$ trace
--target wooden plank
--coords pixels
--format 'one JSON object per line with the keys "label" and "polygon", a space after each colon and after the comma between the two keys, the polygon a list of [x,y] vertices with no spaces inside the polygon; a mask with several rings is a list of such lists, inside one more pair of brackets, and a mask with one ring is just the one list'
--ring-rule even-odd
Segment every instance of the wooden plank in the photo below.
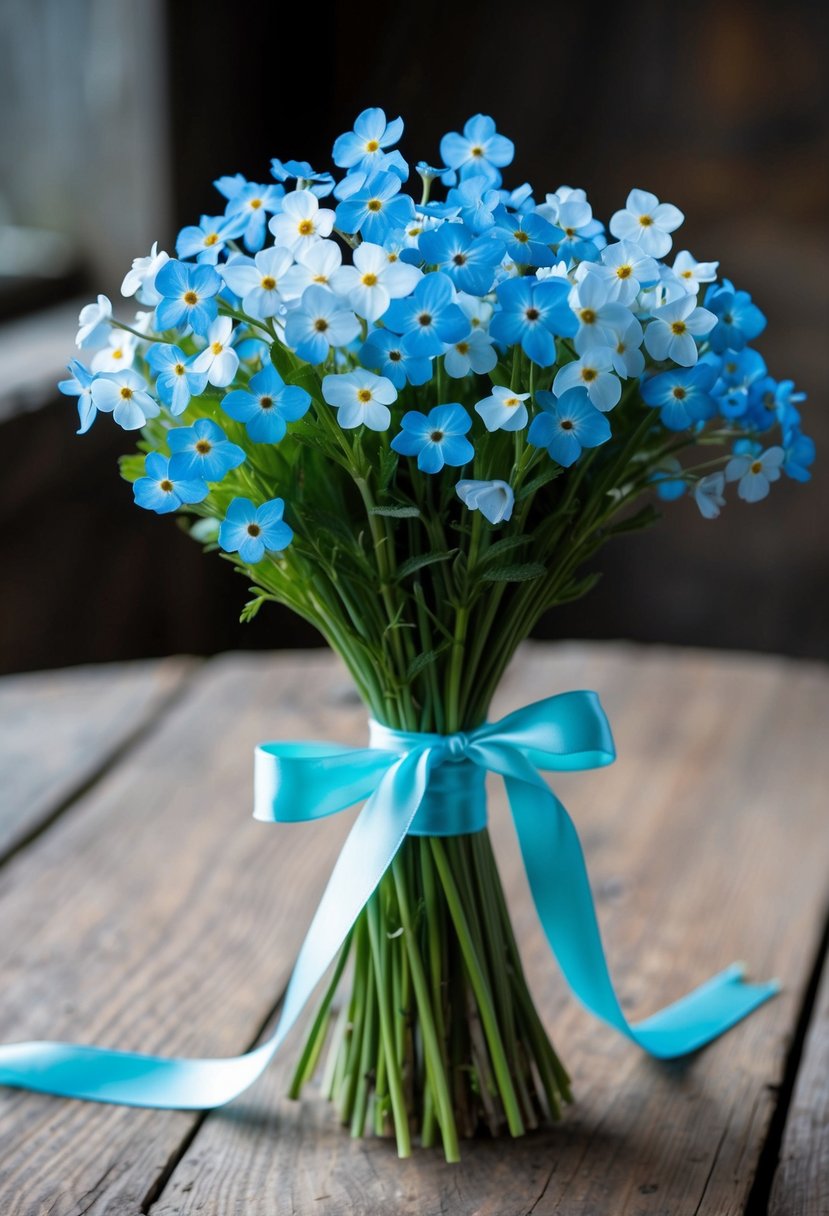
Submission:
{"label": "wooden plank", "polygon": [[[321,652],[277,660],[254,654],[209,662],[172,710],[71,811],[0,869],[0,1041],[58,1038],[139,1050],[196,1055],[234,1055],[250,1046],[283,986],[347,823],[344,816],[337,823],[279,830],[252,821],[252,747],[262,738],[312,733],[318,737],[358,736],[364,729],[364,714],[334,659]],[[0,1088],[0,1212],[7,1216],[139,1213],[142,1203],[196,1124],[197,1115],[99,1106]]]}
{"label": "wooden plank", "polygon": [[813,1014],[805,1040],[803,1054],[785,1127],[780,1160],[773,1184],[769,1216],[824,1216],[829,1210],[829,967],[825,967]]}
{"label": "wooden plank", "polygon": [[3,677],[0,681],[0,859],[54,815],[80,789],[86,786],[125,744],[159,715],[193,670],[196,660],[177,658],[158,661],[76,667],[58,671]]}
{"label": "wooden plank", "polygon": [[629,1016],[646,1015],[737,958],[748,958],[757,976],[781,976],[784,993],[705,1051],[681,1063],[658,1064],[580,1009],[566,990],[535,923],[500,793],[492,800],[496,844],[531,982],[572,1075],[577,1099],[558,1128],[512,1143],[468,1143],[461,1166],[446,1166],[434,1151],[400,1163],[386,1141],[352,1142],[319,1100],[292,1104],[283,1099],[291,1051],[253,1090],[224,1112],[208,1116],[151,1212],[152,1216],[362,1214],[482,1216],[551,1216],[736,1216],[744,1210],[816,946],[826,894],[825,805],[829,760],[822,729],[829,710],[829,682],[823,669],[781,660],[600,646],[546,649],[538,646],[523,650],[501,692],[497,712],[553,691],[586,686],[600,690],[616,732],[620,761],[608,770],[557,778],[557,785],[581,829],[614,978]]}

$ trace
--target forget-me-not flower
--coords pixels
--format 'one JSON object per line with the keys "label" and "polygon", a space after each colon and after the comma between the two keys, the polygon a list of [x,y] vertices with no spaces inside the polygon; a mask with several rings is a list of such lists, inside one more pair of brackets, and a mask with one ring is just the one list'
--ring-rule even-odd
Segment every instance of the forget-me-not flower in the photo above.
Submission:
{"label": "forget-me-not flower", "polygon": [[114,421],[124,430],[137,430],[144,426],[148,418],[156,417],[160,412],[160,407],[150,394],[145,380],[133,369],[115,373],[102,373],[96,376],[91,386],[92,403],[99,412],[112,412]]}
{"label": "forget-me-not flower", "polygon": [[225,249],[225,230],[227,223],[226,217],[211,217],[202,215],[198,225],[185,226],[179,233],[176,242],[176,252],[179,259],[186,259],[195,257],[198,262],[214,265],[218,262],[219,254]]}
{"label": "forget-me-not flower", "polygon": [[584,448],[595,448],[611,438],[611,430],[606,416],[591,404],[584,388],[573,388],[558,398],[544,389],[536,393],[536,399],[542,410],[533,418],[527,437],[531,445],[546,449],[550,457],[563,467],[569,467],[576,462]]}
{"label": "forget-me-not flower", "polygon": [[322,383],[322,393],[326,402],[338,410],[337,421],[342,428],[349,429],[364,425],[371,430],[381,432],[388,429],[391,419],[389,407],[397,398],[397,392],[392,382],[387,378],[363,369],[356,369],[348,373],[326,376]]}
{"label": "forget-me-not flower", "polygon": [[657,361],[669,359],[683,367],[693,366],[699,357],[695,338],[701,338],[710,333],[716,324],[716,316],[706,308],[698,307],[696,294],[688,294],[653,311],[653,318],[646,327],[644,343],[647,350]]}
{"label": "forget-me-not flower", "polygon": [[311,399],[308,393],[299,386],[286,384],[272,363],[268,363],[251,378],[246,388],[232,391],[222,399],[222,408],[231,418],[244,424],[251,440],[258,443],[278,443],[285,435],[288,422],[296,421],[303,417],[309,408]]}
{"label": "forget-me-not flower", "polygon": [[613,360],[611,348],[602,346],[595,346],[577,359],[566,364],[559,369],[553,382],[553,392],[558,396],[575,387],[582,387],[586,389],[591,404],[603,412],[607,412],[617,404],[621,395],[621,383],[613,368]]}
{"label": "forget-me-not flower", "polygon": [[404,456],[417,456],[417,467],[424,473],[438,473],[446,465],[453,467],[463,466],[474,458],[474,450],[466,435],[472,424],[472,419],[459,402],[435,406],[427,415],[413,410],[404,414],[401,422],[402,430],[392,439],[391,448]]}
{"label": "forget-me-not flower", "polygon": [[514,505],[514,492],[508,483],[502,480],[460,480],[456,486],[456,492],[469,510],[478,510],[493,525],[508,521],[511,517]]}
{"label": "forget-me-not flower", "polygon": [[414,214],[414,204],[409,194],[400,194],[401,178],[392,172],[379,172],[369,176],[361,172],[354,175],[354,189],[337,205],[335,224],[342,231],[350,234],[359,232],[365,240],[380,244],[391,231],[404,227]]}
{"label": "forget-me-not flower", "polygon": [[556,359],[555,336],[574,336],[578,325],[567,303],[570,286],[566,280],[552,279],[540,281],[527,277],[508,279],[498,286],[497,295],[501,310],[494,314],[490,327],[491,336],[502,346],[520,345],[529,358],[542,367],[552,366]]}
{"label": "forget-me-not flower", "polygon": [[499,186],[501,182],[500,170],[512,162],[514,155],[514,145],[512,141],[497,132],[494,120],[488,116],[477,114],[469,119],[464,126],[463,133],[451,132],[443,136],[440,145],[440,155],[445,165],[453,172],[447,176],[453,179],[456,172],[461,181],[472,176],[484,176],[492,186]]}
{"label": "forget-me-not flower", "polygon": [[131,268],[125,276],[121,285],[121,293],[125,298],[134,297],[138,303],[150,308],[155,308],[162,298],[154,286],[156,274],[169,259],[169,255],[164,251],[158,251],[157,242],[153,242],[149,256],[134,258]]}
{"label": "forget-me-not flower", "polygon": [[218,272],[232,292],[241,298],[243,311],[255,319],[263,320],[278,314],[282,307],[282,291],[284,279],[293,264],[293,256],[286,248],[268,247],[255,254],[252,259],[242,254],[234,254],[224,263],[218,267]]}
{"label": "forget-me-not flower", "polygon": [[342,264],[342,253],[336,241],[324,239],[301,249],[297,252],[295,263],[287,268],[279,281],[279,291],[287,306],[291,306],[300,299],[305,289],[313,284],[330,287],[333,277]]}
{"label": "forget-me-not flower", "polygon": [[[381,108],[368,108],[361,113],[355,121],[353,130],[339,136],[333,145],[333,161],[338,167],[372,173],[389,165],[389,155],[386,151],[401,140],[404,128],[403,120],[399,117],[389,122]],[[397,170],[406,169],[398,153],[391,162]]]}
{"label": "forget-me-not flower", "polygon": [[137,505],[160,514],[172,513],[183,505],[201,502],[207,496],[209,489],[205,481],[195,476],[189,478],[183,471],[182,462],[177,462],[175,458],[169,460],[160,453],[152,452],[145,457],[145,476],[137,479],[133,485],[134,500]]}
{"label": "forget-me-not flower", "polygon": [[159,398],[170,410],[174,416],[180,415],[187,407],[192,396],[199,396],[205,389],[208,379],[206,372],[196,372],[193,367],[192,357],[188,358],[178,346],[161,342],[150,347],[146,355],[147,361],[156,375],[156,390]]}
{"label": "forget-me-not flower", "polygon": [[440,272],[431,272],[421,278],[411,296],[393,301],[383,318],[384,325],[395,332],[406,336],[408,350],[413,355],[427,357],[441,354],[445,344],[461,340],[469,330],[468,320],[455,302],[455,291],[451,279]]}
{"label": "forget-me-not flower", "polygon": [[233,323],[230,317],[220,316],[212,323],[207,332],[207,346],[195,356],[192,366],[195,372],[207,374],[208,382],[217,387],[225,387],[232,383],[239,365],[239,356],[232,346]]}
{"label": "forget-me-not flower", "polygon": [[645,253],[655,258],[662,258],[672,247],[671,234],[683,223],[684,214],[674,205],[660,202],[655,194],[635,188],[628,195],[625,209],[617,211],[612,217],[609,225],[610,231],[617,239],[634,241],[640,245]]}
{"label": "forget-me-not flower", "polygon": [[173,457],[171,468],[185,478],[200,478],[206,481],[220,482],[227,472],[243,463],[246,455],[240,446],[228,440],[226,434],[211,418],[199,418],[191,427],[171,428],[166,439]]}
{"label": "forget-me-not flower", "polygon": [[62,380],[58,384],[58,389],[62,394],[77,398],[77,406],[80,425],[77,434],[84,434],[89,430],[97,414],[97,409],[92,399],[91,386],[95,378],[94,374],[83,364],[78,360],[72,359],[68,366],[71,378]]}
{"label": "forget-me-not flower", "polygon": [[390,380],[397,390],[402,389],[407,382],[417,386],[427,383],[432,378],[432,363],[430,358],[413,355],[407,350],[405,338],[384,328],[373,330],[359,352],[359,360],[363,366],[376,372]]}
{"label": "forget-me-not flower", "polygon": [[661,422],[668,430],[681,431],[713,416],[716,408],[710,394],[716,378],[716,371],[710,364],[699,363],[693,367],[673,369],[644,379],[640,387],[642,397],[646,404],[659,409]]}
{"label": "forget-me-not flower", "polygon": [[709,286],[704,299],[705,306],[715,317],[715,326],[711,331],[709,339],[712,348],[716,353],[727,350],[740,351],[766,328],[766,318],[759,308],[753,303],[750,294],[744,291],[736,291],[729,280],[723,280],[721,284]]}
{"label": "forget-me-not flower", "polygon": [[488,431],[504,430],[510,432],[520,430],[526,425],[528,418],[528,411],[525,403],[531,394],[514,392],[511,388],[500,386],[493,386],[492,394],[478,402],[474,408],[482,419]]}
{"label": "forget-me-not flower", "polygon": [[215,297],[222,286],[222,280],[212,266],[187,263],[170,258],[160,269],[155,280],[156,289],[162,297],[156,309],[156,320],[160,329],[185,328],[190,325],[194,333],[204,337],[217,315],[218,307]]}
{"label": "forget-me-not flower", "polygon": [[489,236],[479,236],[462,223],[444,223],[438,228],[422,233],[419,238],[419,249],[425,261],[448,275],[459,290],[479,296],[486,294],[492,287],[496,267],[504,257],[506,247],[503,241]]}
{"label": "forget-me-not flower", "polygon": [[734,455],[728,463],[725,470],[725,477],[727,482],[738,481],[738,496],[748,503],[759,501],[768,495],[771,483],[779,479],[785,456],[783,448],[779,446],[773,446],[758,454],[748,452]]}
{"label": "forget-me-not flower", "polygon": [[219,546],[227,552],[237,552],[243,562],[250,565],[255,564],[263,558],[266,552],[278,552],[287,548],[293,538],[293,530],[283,521],[284,500],[280,498],[270,500],[257,507],[249,499],[238,497],[231,501],[219,531]]}
{"label": "forget-me-not flower", "polygon": [[112,318],[112,306],[108,297],[100,293],[96,301],[82,307],[79,316],[79,327],[76,338],[76,346],[80,348],[99,345],[107,339],[110,333]]}
{"label": "forget-me-not flower", "polygon": [[461,339],[449,346],[444,355],[444,367],[448,376],[458,379],[465,377],[471,371],[477,374],[487,374],[496,366],[498,359],[489,335],[482,329],[470,328],[469,332]]}
{"label": "forget-me-not flower", "polygon": [[422,272],[417,268],[398,260],[390,261],[383,247],[364,240],[353,252],[353,265],[340,267],[332,277],[332,288],[347,298],[349,304],[358,315],[371,322],[375,321],[386,312],[392,299],[403,298],[412,292],[422,277]]}
{"label": "forget-me-not flower", "polygon": [[279,212],[285,192],[282,185],[263,185],[252,183],[245,183],[229,197],[226,209],[227,223],[225,234],[227,238],[241,237],[246,248],[251,252],[258,252],[264,245],[266,234],[266,222],[268,214]]}
{"label": "forget-me-not flower", "polygon": [[312,364],[324,363],[331,347],[339,347],[349,344],[360,332],[360,322],[352,311],[348,310],[333,291],[320,285],[313,284],[305,290],[297,307],[290,311],[286,322],[285,341],[301,358]]}
{"label": "forget-me-not flower", "polygon": [[706,475],[699,480],[694,487],[694,498],[697,506],[703,518],[710,519],[718,517],[721,509],[725,504],[724,490],[725,486],[725,474],[720,471]]}
{"label": "forget-me-not flower", "polygon": [[320,207],[318,198],[311,190],[297,190],[286,195],[282,200],[280,211],[270,219],[268,226],[275,239],[275,245],[289,250],[295,255],[300,249],[313,244],[331,234],[334,222],[334,210]]}

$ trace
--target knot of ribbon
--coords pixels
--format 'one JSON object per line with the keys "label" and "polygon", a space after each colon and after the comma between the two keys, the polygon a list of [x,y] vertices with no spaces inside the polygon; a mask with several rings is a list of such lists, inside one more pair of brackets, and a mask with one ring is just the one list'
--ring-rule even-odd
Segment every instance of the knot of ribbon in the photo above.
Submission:
{"label": "knot of ribbon", "polygon": [[266,822],[310,822],[364,801],[339,856],[301,948],[284,999],[280,1020],[271,1038],[244,1056],[226,1059],[187,1059],[151,1056],[54,1042],[24,1043],[0,1047],[0,1083],[77,1098],[154,1108],[206,1109],[224,1104],[245,1090],[267,1066],[333,961],[407,835],[454,835],[480,831],[486,824],[485,775],[494,772],[504,781],[531,892],[545,936],[572,991],[590,1011],[656,1057],[669,1058],[692,1052],[718,1036],[779,990],[776,983],[745,983],[741,966],[734,964],[673,1004],[634,1026],[627,1021],[614,991],[602,945],[582,849],[573,821],[540,772],[577,771],[605,766],[616,758],[610,727],[595,692],[577,691],[549,697],[471,731],[446,736],[394,730],[372,720],[370,746],[363,750],[317,742],[270,742],[256,748],[254,817]]}

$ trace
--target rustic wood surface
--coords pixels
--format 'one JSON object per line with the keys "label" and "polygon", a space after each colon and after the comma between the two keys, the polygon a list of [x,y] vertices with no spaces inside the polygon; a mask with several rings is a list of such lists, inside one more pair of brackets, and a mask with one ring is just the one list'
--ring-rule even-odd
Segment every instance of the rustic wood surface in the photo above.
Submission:
{"label": "rustic wood surface", "polygon": [[[574,1079],[577,1100],[557,1128],[514,1143],[468,1143],[461,1166],[447,1167],[433,1151],[400,1163],[386,1141],[351,1142],[322,1101],[283,1098],[291,1044],[258,1084],[228,1108],[208,1115],[127,1110],[0,1089],[0,1213],[4,1216],[185,1216],[389,1214],[624,1216],[754,1216],[771,1209],[775,1216],[826,1216],[828,987],[809,1010],[826,913],[829,678],[819,666],[775,659],[606,645],[534,646],[522,650],[501,690],[497,713],[559,689],[597,688],[614,725],[620,760],[608,770],[558,777],[556,784],[581,830],[614,980],[630,1017],[645,1015],[736,958],[747,958],[757,976],[779,975],[784,993],[715,1044],[683,1063],[660,1066],[586,1014],[568,994],[536,925],[500,790],[493,784],[492,823],[500,862],[533,990]],[[249,820],[252,745],[262,737],[364,739],[364,716],[337,661],[323,653],[224,656],[200,666],[102,670],[82,706],[67,693],[66,718],[55,708],[50,730],[63,739],[46,776],[15,777],[8,815],[20,822],[30,778],[37,811],[23,831],[34,836],[0,868],[0,1041],[48,1036],[165,1053],[231,1055],[252,1046],[274,1016],[293,958],[351,816],[311,826],[271,828]],[[44,717],[27,741],[14,705],[26,706],[23,680],[0,681],[0,774],[25,761],[40,765]],[[78,674],[51,673],[52,705]],[[125,688],[140,675],[144,708]]]}

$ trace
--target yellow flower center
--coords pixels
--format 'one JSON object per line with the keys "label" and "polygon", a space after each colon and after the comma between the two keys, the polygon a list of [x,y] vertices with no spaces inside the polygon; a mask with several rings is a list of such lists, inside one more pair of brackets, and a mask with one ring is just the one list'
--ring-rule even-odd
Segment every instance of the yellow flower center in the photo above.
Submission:
{"label": "yellow flower center", "polygon": [[374,198],[368,201],[367,208],[370,212],[377,213],[382,209],[382,200]]}
{"label": "yellow flower center", "polygon": [[650,215],[644,214],[639,216],[639,224],[643,227],[648,227],[653,225],[653,219]]}
{"label": "yellow flower center", "polygon": [[261,279],[261,287],[270,292],[276,288],[276,280],[273,276],[267,275]]}
{"label": "yellow flower center", "polygon": [[676,335],[679,336],[686,332],[687,327],[684,321],[678,320],[671,323],[671,331]]}
{"label": "yellow flower center", "polygon": [[470,349],[469,343],[465,341],[462,341],[456,344],[456,350],[462,355],[467,355]]}
{"label": "yellow flower center", "polygon": [[484,153],[484,149],[480,146],[474,146],[471,150],[471,155],[475,157],[481,157]]}
{"label": "yellow flower center", "polygon": [[181,376],[185,374],[185,365],[181,363],[177,363],[174,367],[174,371],[176,375]]}
{"label": "yellow flower center", "polygon": [[594,381],[597,377],[597,371],[592,368],[586,367],[581,370],[581,376],[584,381],[588,383]]}
{"label": "yellow flower center", "polygon": [[365,145],[365,150],[369,153],[373,153],[379,150],[379,141],[373,139],[368,141]]}
{"label": "yellow flower center", "polygon": [[216,341],[212,343],[210,348],[212,353],[217,356],[221,354],[224,348],[221,342]]}
{"label": "yellow flower center", "polygon": [[520,403],[520,399],[514,396],[504,399],[503,404],[508,407],[512,408],[517,407]]}
{"label": "yellow flower center", "polygon": [[314,226],[312,221],[308,219],[302,219],[298,225],[298,231],[301,236],[307,236],[312,234],[314,230]]}
{"label": "yellow flower center", "polygon": [[368,403],[372,398],[371,390],[364,388],[358,390],[357,395],[358,401],[364,404]]}
{"label": "yellow flower center", "polygon": [[217,232],[213,232],[206,235],[203,242],[206,247],[212,247],[218,242],[219,236]]}
{"label": "yellow flower center", "polygon": [[521,243],[525,243],[529,242],[529,234],[523,230],[519,229],[514,232],[514,238]]}
{"label": "yellow flower center", "polygon": [[629,265],[622,265],[616,268],[616,276],[623,280],[629,278],[632,272],[632,267]]}
{"label": "yellow flower center", "polygon": [[126,400],[130,400],[133,396],[133,390],[125,386],[120,388],[120,395],[122,399]]}
{"label": "yellow flower center", "polygon": [[378,280],[376,274],[369,272],[362,276],[361,282],[368,287],[372,287],[376,285]]}
{"label": "yellow flower center", "polygon": [[250,205],[251,209],[256,210],[260,209],[262,206],[262,200],[258,198],[255,198],[250,201]]}
{"label": "yellow flower center", "polygon": [[597,319],[596,313],[593,309],[585,308],[580,311],[580,319],[583,325],[590,325],[595,323]]}
{"label": "yellow flower center", "polygon": [[693,277],[693,273],[691,269],[687,269],[681,272],[681,277],[686,279],[690,279]]}
{"label": "yellow flower center", "polygon": [[197,304],[199,298],[196,292],[192,290],[185,291],[183,298],[185,303],[191,306]]}

